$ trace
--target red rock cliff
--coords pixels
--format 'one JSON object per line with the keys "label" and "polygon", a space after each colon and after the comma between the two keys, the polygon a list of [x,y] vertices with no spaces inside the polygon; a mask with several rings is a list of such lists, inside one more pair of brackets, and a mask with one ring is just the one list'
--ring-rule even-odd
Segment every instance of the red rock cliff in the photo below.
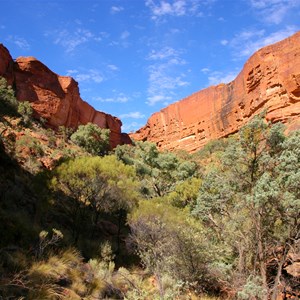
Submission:
{"label": "red rock cliff", "polygon": [[159,112],[152,115],[145,126],[130,136],[134,139],[155,142],[162,149],[172,150],[177,149],[184,149],[190,152],[198,150],[211,140],[227,136],[237,131],[255,115],[267,109],[266,119],[273,122],[281,121],[285,123],[291,128],[300,128],[300,31],[294,35],[282,41],[258,50],[246,63],[243,69],[234,81],[228,84],[222,84],[202,90],[180,101],[170,105]]}
{"label": "red rock cliff", "polygon": [[0,44],[0,75],[6,78],[9,84],[13,85],[16,91],[16,96],[19,101],[30,101],[35,113],[40,117],[46,119],[48,124],[53,127],[63,126],[75,128],[79,125],[91,122],[103,128],[109,128],[111,132],[110,137],[110,142],[112,149],[123,142],[123,136],[121,133],[121,121],[117,118],[103,112],[97,111],[87,103],[81,99],[77,82],[70,77],[59,76],[53,72],[38,60],[33,57],[21,57],[13,61],[8,51],[4,46]]}

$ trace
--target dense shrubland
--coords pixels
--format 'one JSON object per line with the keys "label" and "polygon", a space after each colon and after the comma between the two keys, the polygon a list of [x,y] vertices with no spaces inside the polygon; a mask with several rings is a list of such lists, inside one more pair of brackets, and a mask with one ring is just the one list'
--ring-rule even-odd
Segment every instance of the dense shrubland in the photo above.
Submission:
{"label": "dense shrubland", "polygon": [[63,127],[55,131],[45,128],[41,120],[36,120],[28,102],[18,103],[11,88],[1,78],[0,83],[0,160],[0,232],[0,297],[7,299],[204,299],[226,298],[239,299],[276,299],[284,292],[288,295],[299,295],[300,279],[290,271],[299,254],[300,198],[300,131],[285,136],[282,124],[269,125],[260,117],[256,117],[237,134],[225,140],[212,141],[196,154],[159,152],[153,143],[137,142],[132,145],[118,146],[112,153],[108,151],[109,132],[91,124],[80,126],[75,133]]}

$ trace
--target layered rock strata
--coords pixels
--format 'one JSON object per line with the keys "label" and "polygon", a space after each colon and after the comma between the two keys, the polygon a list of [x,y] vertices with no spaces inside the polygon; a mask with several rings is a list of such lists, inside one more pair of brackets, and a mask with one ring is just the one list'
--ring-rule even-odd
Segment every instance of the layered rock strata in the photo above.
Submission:
{"label": "layered rock strata", "polygon": [[0,75],[6,78],[9,84],[13,86],[16,92],[16,96],[19,101],[30,101],[36,115],[45,119],[50,127],[55,127],[64,126],[74,128],[81,124],[85,124],[91,122],[102,128],[110,128],[110,142],[112,149],[126,140],[126,135],[121,133],[121,121],[117,118],[103,112],[97,111],[86,102],[81,99],[77,83],[72,77],[60,76],[51,71],[49,68],[33,57],[19,57],[14,61],[6,48],[0,44]]}
{"label": "layered rock strata", "polygon": [[237,131],[255,115],[265,111],[267,120],[273,122],[280,121],[287,124],[288,128],[293,129],[300,128],[299,118],[300,114],[300,31],[292,36],[282,41],[259,50],[247,61],[237,78],[229,83],[210,87],[200,91],[153,114],[149,119],[146,125],[130,136],[136,140],[150,141],[156,143],[160,149],[165,150],[183,149],[192,152],[196,151],[212,140],[227,136]]}

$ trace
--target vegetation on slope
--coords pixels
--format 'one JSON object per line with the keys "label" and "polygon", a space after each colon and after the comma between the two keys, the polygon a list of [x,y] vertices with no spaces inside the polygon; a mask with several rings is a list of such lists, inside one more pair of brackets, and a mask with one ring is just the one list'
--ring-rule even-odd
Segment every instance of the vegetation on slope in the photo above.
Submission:
{"label": "vegetation on slope", "polygon": [[5,299],[201,299],[209,297],[240,299],[275,299],[279,296],[299,296],[299,275],[295,270],[299,254],[300,210],[300,131],[286,137],[282,124],[269,125],[257,116],[237,134],[229,139],[211,142],[197,154],[159,152],[154,144],[138,142],[133,145],[118,146],[113,152],[108,153],[108,132],[90,124],[80,127],[75,133],[63,127],[56,130],[46,129],[43,120],[36,120],[28,102],[18,103],[11,88],[1,78],[0,83],[0,218],[0,296]]}

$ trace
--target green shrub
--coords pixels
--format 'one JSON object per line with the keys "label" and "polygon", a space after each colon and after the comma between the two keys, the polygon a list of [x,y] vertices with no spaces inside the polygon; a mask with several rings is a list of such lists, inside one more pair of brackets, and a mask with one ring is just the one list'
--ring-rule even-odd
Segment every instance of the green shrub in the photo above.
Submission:
{"label": "green shrub", "polygon": [[5,78],[1,77],[0,78],[0,116],[3,115],[17,116],[18,101],[17,100],[14,94],[14,92],[11,86],[7,86],[7,82]]}
{"label": "green shrub", "polygon": [[109,147],[109,138],[110,130],[101,128],[95,124],[89,123],[85,125],[80,125],[75,133],[71,135],[71,140],[76,144],[84,148],[88,152],[94,155],[103,155],[108,153]]}
{"label": "green shrub", "polygon": [[32,119],[33,114],[33,110],[29,102],[28,101],[24,101],[19,103],[17,111],[22,117],[25,125],[30,125],[30,123]]}

